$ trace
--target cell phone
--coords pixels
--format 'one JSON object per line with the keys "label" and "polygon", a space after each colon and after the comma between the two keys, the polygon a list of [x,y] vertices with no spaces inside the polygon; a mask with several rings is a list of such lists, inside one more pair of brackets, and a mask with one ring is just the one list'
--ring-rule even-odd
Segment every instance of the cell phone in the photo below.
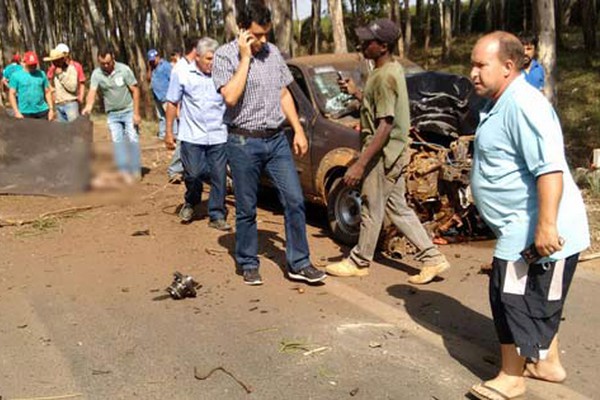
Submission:
{"label": "cell phone", "polygon": [[529,265],[537,263],[542,257],[537,250],[535,246],[535,243],[533,243],[520,252],[520,254],[524,261]]}
{"label": "cell phone", "polygon": [[[526,263],[530,265],[538,262],[543,258],[539,253],[536,248],[535,243],[533,243],[520,252],[521,256]],[[566,241],[561,237],[559,237],[559,243],[562,247]]]}

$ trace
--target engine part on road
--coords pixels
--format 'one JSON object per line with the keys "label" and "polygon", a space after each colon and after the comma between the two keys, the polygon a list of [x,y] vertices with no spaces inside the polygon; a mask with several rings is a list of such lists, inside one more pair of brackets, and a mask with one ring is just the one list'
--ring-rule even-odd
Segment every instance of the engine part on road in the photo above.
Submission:
{"label": "engine part on road", "polygon": [[173,299],[177,300],[182,299],[188,297],[196,297],[197,293],[197,289],[199,285],[192,277],[188,275],[184,275],[176,271],[174,274],[174,279],[170,286],[165,289]]}

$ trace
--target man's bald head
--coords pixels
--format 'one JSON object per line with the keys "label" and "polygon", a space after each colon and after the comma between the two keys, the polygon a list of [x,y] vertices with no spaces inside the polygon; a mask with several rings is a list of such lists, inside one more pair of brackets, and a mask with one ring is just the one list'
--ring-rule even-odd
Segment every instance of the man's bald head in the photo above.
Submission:
{"label": "man's bald head", "polygon": [[479,95],[493,99],[497,99],[511,82],[519,76],[521,68],[523,64],[524,52],[523,47],[519,39],[515,36],[509,33],[501,31],[497,31],[486,35],[478,40],[473,50],[471,58],[472,67],[471,74],[471,78],[475,86],[475,90]]}
{"label": "man's bald head", "polygon": [[478,41],[478,43],[484,41],[493,44],[495,42],[498,50],[498,56],[501,62],[512,60],[517,70],[521,70],[524,62],[524,49],[520,40],[513,34],[503,31],[496,31],[482,37]]}

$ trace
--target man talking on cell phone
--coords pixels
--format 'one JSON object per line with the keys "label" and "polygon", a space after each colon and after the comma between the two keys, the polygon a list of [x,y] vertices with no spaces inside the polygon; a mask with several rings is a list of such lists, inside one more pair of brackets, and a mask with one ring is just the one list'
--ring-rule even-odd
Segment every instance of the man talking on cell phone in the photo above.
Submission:
{"label": "man talking on cell phone", "polygon": [[264,5],[256,0],[240,11],[238,18],[239,34],[235,40],[217,49],[214,59],[213,80],[217,89],[223,97],[227,106],[224,119],[228,129],[227,153],[232,174],[236,206],[236,234],[235,256],[236,262],[243,275],[244,283],[251,285],[262,285],[262,279],[259,273],[258,240],[256,213],[258,187],[261,174],[266,171],[277,190],[284,209],[286,240],[286,257],[288,278],[310,282],[320,282],[327,276],[311,264],[306,232],[304,199],[290,147],[282,128],[285,118],[294,130],[292,146],[297,155],[304,156],[308,149],[308,143],[291,95],[287,88],[293,79],[278,48],[266,40],[272,27],[270,10]]}

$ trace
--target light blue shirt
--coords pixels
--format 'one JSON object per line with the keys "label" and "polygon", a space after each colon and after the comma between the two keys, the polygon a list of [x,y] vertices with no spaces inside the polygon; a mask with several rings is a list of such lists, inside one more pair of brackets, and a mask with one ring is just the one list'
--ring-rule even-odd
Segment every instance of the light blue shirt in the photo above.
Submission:
{"label": "light blue shirt", "polygon": [[152,72],[151,79],[151,87],[154,95],[159,102],[164,102],[167,92],[170,80],[172,69],[171,65],[167,60],[161,59],[158,65]]}
{"label": "light blue shirt", "polygon": [[558,214],[558,233],[565,241],[563,249],[544,260],[556,261],[582,251],[589,246],[589,231],[585,208],[580,192],[571,175],[566,161],[561,127],[556,113],[542,93],[529,84],[522,75],[511,83],[495,104],[491,103],[482,116],[476,134],[471,183],[475,203],[483,218],[498,237],[494,257],[513,262],[520,258],[520,252],[533,242],[538,213],[538,204],[536,178],[546,173],[563,171],[563,191]]}
{"label": "light blue shirt", "polygon": [[203,73],[197,68],[196,63],[190,63],[186,65],[181,64],[174,68],[172,74],[166,98],[170,103],[180,103],[178,140],[201,145],[213,145],[225,143],[227,139],[227,130],[223,120],[226,106],[223,97],[217,92],[211,77]]}

